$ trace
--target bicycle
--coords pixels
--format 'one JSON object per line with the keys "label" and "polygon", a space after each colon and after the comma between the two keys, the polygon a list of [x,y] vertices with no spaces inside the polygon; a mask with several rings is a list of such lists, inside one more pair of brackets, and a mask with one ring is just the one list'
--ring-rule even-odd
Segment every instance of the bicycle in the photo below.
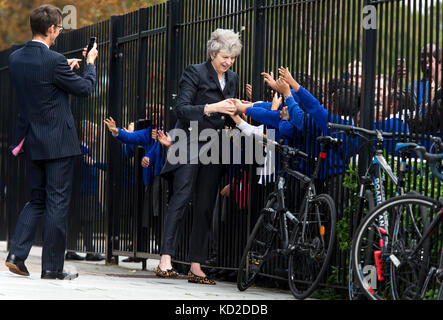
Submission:
{"label": "bicycle", "polygon": [[[355,277],[369,299],[380,300],[385,298],[400,299],[423,299],[433,279],[439,283],[443,282],[443,251],[441,251],[438,267],[434,266],[431,257],[437,248],[431,248],[430,239],[437,231],[440,223],[443,222],[443,197],[440,196],[438,200],[415,193],[392,198],[372,210],[361,223],[353,240],[352,251]],[[443,158],[443,154],[431,154],[426,152],[425,148],[415,143],[398,143],[395,150],[408,150],[417,154],[429,164],[432,172],[441,182],[443,176],[437,167]],[[368,264],[375,263],[376,267],[376,273],[373,277],[365,269]],[[433,220],[426,225],[418,218],[423,216],[423,212],[429,217],[435,216]],[[443,146],[440,138],[432,138],[433,142],[438,145],[440,151],[443,150]],[[441,284],[436,298],[443,301],[443,287]],[[433,299],[433,293],[428,297]]]}
{"label": "bicycle", "polygon": [[[328,129],[340,130],[351,137],[359,137],[370,143],[375,137],[375,145],[373,149],[369,166],[367,167],[363,176],[359,177],[359,189],[357,196],[355,215],[352,219],[351,224],[353,228],[351,231],[351,237],[354,235],[366,208],[369,213],[376,206],[386,201],[386,196],[383,173],[388,177],[396,188],[396,192],[399,196],[405,194],[404,190],[406,166],[406,153],[400,152],[399,156],[401,160],[399,168],[399,174],[396,175],[386,159],[384,155],[384,145],[385,139],[396,137],[410,138],[416,136],[409,134],[388,132],[384,132],[380,130],[371,130],[355,126],[331,123],[328,123]],[[348,295],[350,300],[357,300],[362,298],[364,294],[360,288],[355,284],[352,259],[352,250],[349,255],[348,274]],[[427,217],[421,217],[426,225],[428,224]],[[336,131],[334,134],[340,133]]]}
{"label": "bicycle", "polygon": [[[262,138],[264,142],[273,144],[281,155],[281,166],[273,192],[268,196],[266,205],[261,211],[258,219],[249,237],[238,267],[237,287],[241,291],[246,290],[253,282],[262,269],[264,264],[275,256],[282,255],[288,257],[288,277],[289,287],[295,298],[303,299],[309,296],[316,288],[320,280],[325,273],[331,256],[335,238],[336,218],[335,202],[328,194],[317,194],[314,183],[318,178],[323,161],[327,158],[326,150],[340,143],[337,139],[327,136],[321,136],[316,139],[320,144],[320,151],[313,174],[309,177],[300,172],[290,168],[291,161],[299,157],[307,159],[308,155],[297,149]],[[286,208],[285,195],[286,175],[290,175],[305,185],[305,195],[299,212],[291,212]]]}

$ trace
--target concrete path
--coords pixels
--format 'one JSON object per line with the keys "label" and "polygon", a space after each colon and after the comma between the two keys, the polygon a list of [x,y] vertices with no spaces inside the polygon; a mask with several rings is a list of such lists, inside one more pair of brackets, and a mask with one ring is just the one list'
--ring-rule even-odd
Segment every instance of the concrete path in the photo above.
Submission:
{"label": "concrete path", "polygon": [[5,242],[0,242],[0,300],[148,300],[295,300],[290,292],[281,290],[258,287],[252,287],[243,292],[238,291],[234,282],[217,281],[217,285],[213,286],[194,284],[188,283],[186,276],[182,275],[177,279],[164,279],[156,277],[153,271],[158,264],[158,260],[147,260],[147,271],[141,271],[141,263],[121,263],[116,266],[108,266],[104,262],[66,261],[65,269],[69,271],[77,271],[80,277],[72,281],[46,280],[40,280],[41,266],[41,248],[36,247],[31,250],[31,254],[25,263],[30,273],[30,277],[24,277],[12,274],[4,264],[7,254]]}

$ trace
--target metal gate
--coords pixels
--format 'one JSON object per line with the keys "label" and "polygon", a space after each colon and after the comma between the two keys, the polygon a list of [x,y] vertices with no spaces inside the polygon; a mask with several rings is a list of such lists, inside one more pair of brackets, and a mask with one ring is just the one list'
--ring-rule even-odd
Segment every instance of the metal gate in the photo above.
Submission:
{"label": "metal gate", "polygon": [[[391,116],[396,119],[407,116],[410,132],[440,134],[443,117],[433,104],[441,93],[441,72],[431,76],[419,58],[431,57],[431,68],[441,65],[442,39],[442,3],[437,0],[351,0],[233,0],[225,1],[203,0],[170,0],[165,3],[143,9],[90,26],[62,34],[53,49],[69,57],[79,57],[90,36],[98,36],[97,87],[92,97],[85,99],[72,98],[71,104],[78,132],[86,152],[77,162],[68,232],[68,250],[106,253],[109,261],[115,256],[132,256],[142,258],[158,258],[164,217],[167,207],[168,189],[164,181],[144,186],[141,162],[143,151],[141,147],[124,146],[110,135],[102,120],[111,115],[119,126],[127,128],[132,121],[136,130],[147,127],[172,129],[175,123],[173,110],[179,78],[186,65],[206,61],[206,42],[215,28],[228,28],[240,33],[244,48],[232,69],[240,75],[240,99],[246,99],[245,84],[253,86],[253,101],[269,99],[269,89],[264,85],[261,71],[277,73],[280,66],[288,67],[297,80],[315,96],[328,110],[332,110],[333,92],[338,86],[356,89],[345,94],[355,95],[354,116],[359,113],[360,125],[371,129],[384,118]],[[222,181],[220,189],[230,184],[230,197],[219,196],[216,207],[210,249],[211,267],[236,270],[249,231],[274,184],[260,185],[251,166],[231,166]],[[9,240],[14,231],[15,221],[27,198],[24,159],[13,159],[7,149],[12,137],[15,119],[15,106],[8,75],[7,57],[16,47],[0,52],[0,99],[2,115],[0,122],[0,238]],[[333,196],[337,205],[340,237],[325,282],[342,287],[346,284],[348,248],[343,242],[350,241],[352,225],[357,223],[349,210],[354,190],[343,187],[344,175],[337,175],[318,187]],[[441,183],[431,178],[420,178],[410,172],[408,187],[433,196],[442,194]],[[188,240],[192,223],[192,214],[188,214],[176,258],[178,263],[187,263]],[[314,154],[319,150],[315,140],[297,132],[294,142]],[[268,276],[284,279],[285,261],[280,259],[263,271]],[[300,186],[294,181],[289,181],[290,205],[296,209],[300,201]],[[350,163],[361,171],[367,164],[369,149],[361,149]],[[306,124],[304,132],[318,133],[318,128]],[[426,44],[433,44],[428,56]],[[390,164],[395,165],[397,159],[391,157]],[[392,185],[387,185],[388,192],[393,193]],[[384,130],[396,130],[381,124]],[[438,85],[430,88],[432,80]]]}

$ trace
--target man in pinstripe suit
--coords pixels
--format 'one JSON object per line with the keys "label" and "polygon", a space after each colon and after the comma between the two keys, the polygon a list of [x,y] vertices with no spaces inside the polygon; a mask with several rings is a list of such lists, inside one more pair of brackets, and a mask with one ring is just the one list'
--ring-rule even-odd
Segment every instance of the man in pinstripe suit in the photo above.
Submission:
{"label": "man in pinstripe suit", "polygon": [[15,144],[12,148],[15,155],[23,149],[26,157],[28,182],[30,189],[30,200],[26,204],[19,217],[6,264],[11,272],[26,276],[30,275],[24,263],[32,246],[37,226],[44,215],[42,263],[41,279],[55,279],[68,280],[76,278],[79,274],[63,271],[66,239],[66,220],[71,197],[74,157],[82,154],[69,103],[69,94],[85,97],[89,96],[95,88],[96,80],[95,60],[98,54],[95,46],[86,56],[86,48],[83,52],[86,62],[83,75],[79,76],[71,70],[78,67],[79,59],[67,60],[64,56],[49,49],[59,35],[62,28],[62,12],[56,6],[44,5],[31,12],[30,19],[33,39],[20,49],[12,53],[9,58],[10,77],[17,96],[18,113]]}

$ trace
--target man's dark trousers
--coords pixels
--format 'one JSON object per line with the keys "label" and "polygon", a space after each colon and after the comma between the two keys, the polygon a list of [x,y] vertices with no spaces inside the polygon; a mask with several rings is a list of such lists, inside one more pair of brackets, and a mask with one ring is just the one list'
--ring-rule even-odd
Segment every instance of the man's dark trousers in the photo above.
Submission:
{"label": "man's dark trousers", "polygon": [[30,200],[24,207],[19,217],[11,244],[10,253],[25,261],[28,256],[34,240],[37,226],[44,215],[43,235],[42,270],[50,270],[52,271],[63,270],[65,245],[66,241],[66,224],[72,190],[72,186],[74,163],[74,157],[67,157],[65,158],[50,160],[27,160],[27,171],[30,190]]}

